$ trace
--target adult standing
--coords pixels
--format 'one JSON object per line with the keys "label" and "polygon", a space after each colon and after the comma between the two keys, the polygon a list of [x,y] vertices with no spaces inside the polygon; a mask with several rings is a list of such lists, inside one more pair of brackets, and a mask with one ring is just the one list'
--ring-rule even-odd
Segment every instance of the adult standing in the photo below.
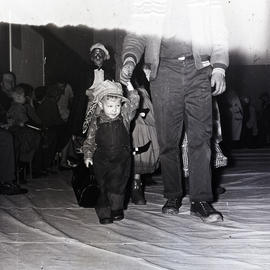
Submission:
{"label": "adult standing", "polygon": [[96,43],[90,47],[90,64],[87,69],[82,71],[80,75],[80,79],[79,88],[75,91],[74,96],[70,119],[69,127],[73,135],[82,136],[82,129],[88,102],[88,96],[91,96],[89,89],[93,89],[96,85],[105,80],[113,80],[115,77],[115,75],[112,67],[107,67],[106,63],[110,58],[109,52],[105,46],[100,43]]}
{"label": "adult standing", "polygon": [[251,104],[251,100],[249,96],[244,96],[240,98],[242,99],[241,100],[243,111],[243,122],[241,134],[241,146],[243,147],[254,148],[256,145],[256,138],[258,134],[257,121],[256,110],[252,103]]}
{"label": "adult standing", "polygon": [[[227,33],[224,20],[221,1],[217,0],[202,1],[198,0],[174,1],[164,1],[167,12],[163,18],[164,20],[161,26],[164,31],[162,35],[140,35],[128,32],[124,40],[122,54],[123,65],[120,75],[121,82],[126,84],[144,52],[145,63],[151,65],[151,91],[160,148],[160,156],[162,176],[164,185],[164,195],[167,200],[161,211],[167,214],[178,214],[183,195],[182,178],[182,168],[180,160],[180,151],[179,147],[184,124],[189,144],[189,156],[190,168],[189,185],[191,206],[190,210],[192,215],[199,216],[204,222],[215,222],[223,219],[222,215],[211,204],[213,197],[210,163],[211,157],[210,141],[212,134],[212,97],[225,92],[225,71],[228,65],[228,56]],[[134,10],[140,12],[141,8]]]}
{"label": "adult standing", "polygon": [[242,105],[239,97],[236,92],[232,89],[232,90],[227,92],[227,96],[229,108],[229,111],[231,115],[231,120],[230,118],[231,126],[231,140],[234,148],[235,147],[240,147],[241,131],[242,131],[243,121],[243,116],[244,114]]}

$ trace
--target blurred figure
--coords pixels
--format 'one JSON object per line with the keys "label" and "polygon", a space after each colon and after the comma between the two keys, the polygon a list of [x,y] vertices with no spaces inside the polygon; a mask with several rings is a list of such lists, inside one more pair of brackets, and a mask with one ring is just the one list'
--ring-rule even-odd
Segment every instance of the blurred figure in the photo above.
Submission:
{"label": "blurred figure", "polygon": [[16,182],[16,175],[14,149],[13,142],[13,138],[10,132],[1,128],[0,129],[0,194],[7,195],[15,195],[27,193],[27,189],[21,188]]}
{"label": "blurred figure", "polygon": [[241,135],[241,146],[244,147],[252,148],[256,146],[256,140],[258,133],[257,123],[257,119],[255,107],[251,104],[250,97],[246,96],[242,96],[244,97],[241,97],[241,102],[243,110],[243,121]]}
{"label": "blurred figure", "polygon": [[16,84],[16,77],[14,73],[12,72],[5,72],[1,74],[0,79],[0,121],[2,124],[7,123],[6,114],[11,105],[12,101],[11,95],[12,93],[12,91]]}
{"label": "blurred figure", "polygon": [[149,82],[147,76],[151,71],[148,66],[144,65],[143,67],[139,66],[134,70],[133,77],[131,78],[131,82],[135,89],[137,90],[140,97],[140,104],[131,127],[132,137],[132,145],[135,150],[133,158],[131,192],[131,199],[134,204],[138,205],[142,205],[146,204],[144,193],[144,177],[149,177],[149,175],[155,172],[159,164],[159,147],[157,139],[153,107],[150,97],[149,88]]}
{"label": "blurred figure", "polygon": [[240,147],[240,143],[242,127],[243,123],[243,110],[241,102],[239,97],[234,90],[230,90],[227,94],[227,98],[229,106],[229,110],[231,115],[230,124],[231,122],[231,136],[232,148],[236,148]]}
{"label": "blurred figure", "polygon": [[35,102],[36,110],[37,114],[41,120],[43,128],[42,142],[39,149],[37,156],[35,158],[35,172],[32,173],[37,177],[41,176],[48,173],[57,173],[53,167],[58,145],[61,140],[61,136],[63,128],[64,122],[61,117],[58,108],[56,98],[56,92],[54,88],[52,88],[49,90],[44,86],[40,86],[35,89]]}
{"label": "blurred figure", "polygon": [[[220,146],[220,144],[222,140],[222,135],[221,124],[220,113],[218,104],[217,100],[214,96],[213,99],[213,132],[211,140],[211,148],[212,152],[211,163],[212,168],[215,169],[227,166],[228,162],[228,158],[224,155],[222,150]],[[185,132],[184,137],[182,144],[182,153],[183,171],[185,179],[186,192],[189,193],[188,182],[189,173],[188,158],[188,144],[187,135]],[[215,195],[222,194],[225,192],[225,188],[224,188],[218,185],[220,184],[215,179],[213,182],[213,191]]]}
{"label": "blurred figure", "polygon": [[67,123],[68,120],[70,115],[70,112],[72,105],[74,95],[73,92],[71,85],[64,80],[60,80],[56,85],[58,87],[59,91],[59,96],[57,100],[57,103],[59,110],[60,115],[63,120],[63,121]]}
{"label": "blurred figure", "polygon": [[70,111],[72,107],[73,99],[73,91],[71,85],[66,82],[64,79],[60,80],[55,84],[50,87],[49,92],[52,87],[55,92],[52,96],[54,96],[57,103],[58,108],[61,119],[62,118],[63,122],[62,129],[61,127],[61,132],[58,137],[59,138],[57,147],[57,151],[59,154],[59,169],[66,169],[70,168],[68,164],[68,158],[67,156],[68,152],[69,142],[71,138],[71,133],[69,129],[69,125]]}
{"label": "blurred figure", "polygon": [[32,161],[33,157],[39,146],[40,140],[40,135],[39,131],[41,122],[39,118],[36,114],[33,107],[29,104],[25,95],[25,91],[23,87],[19,85],[17,85],[12,92],[11,96],[13,101],[7,113],[8,124],[9,126],[8,128],[14,136],[14,142],[17,166],[21,174],[19,172],[20,178],[20,183],[26,182],[26,180],[23,171],[25,167],[28,162]]}
{"label": "blurred figure", "polygon": [[269,145],[270,143],[270,97],[268,93],[266,92],[264,92],[260,97],[261,102],[262,106],[262,112],[261,123],[261,127],[262,133],[261,131],[262,143],[264,145]]}
{"label": "blurred figure", "polygon": [[16,77],[14,73],[12,72],[5,72],[1,74],[0,81],[1,91],[2,91],[8,96],[10,96],[12,91],[16,84]]}

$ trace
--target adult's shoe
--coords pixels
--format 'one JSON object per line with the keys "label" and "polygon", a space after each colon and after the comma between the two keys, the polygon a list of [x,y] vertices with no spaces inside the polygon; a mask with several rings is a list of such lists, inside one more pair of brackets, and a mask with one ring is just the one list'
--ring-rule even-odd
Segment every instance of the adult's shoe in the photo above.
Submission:
{"label": "adult's shoe", "polygon": [[120,210],[112,210],[112,215],[113,221],[119,221],[123,219],[124,219],[124,213],[122,209]]}
{"label": "adult's shoe", "polygon": [[15,195],[24,194],[28,192],[28,190],[19,186],[18,184],[14,183],[1,183],[0,186],[0,194],[7,195]]}
{"label": "adult's shoe", "polygon": [[203,222],[209,223],[220,222],[218,221],[223,221],[223,217],[221,213],[216,210],[211,204],[205,201],[202,201],[198,202],[191,202],[190,213],[192,215],[199,217],[203,220]]}
{"label": "adult's shoe", "polygon": [[167,214],[172,214],[172,215],[180,213],[179,212],[179,208],[181,207],[182,203],[181,204],[181,199],[177,197],[178,198],[171,198],[167,200],[167,201],[162,208],[162,213]]}

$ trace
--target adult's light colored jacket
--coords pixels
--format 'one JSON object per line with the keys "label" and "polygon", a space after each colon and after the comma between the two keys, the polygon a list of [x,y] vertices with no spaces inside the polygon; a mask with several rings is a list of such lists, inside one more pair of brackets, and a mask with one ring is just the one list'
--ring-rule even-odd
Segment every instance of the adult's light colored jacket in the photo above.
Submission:
{"label": "adult's light colored jacket", "polygon": [[[213,68],[220,68],[225,69],[229,66],[228,45],[228,35],[223,12],[223,8],[221,0],[183,0],[187,3],[189,24],[191,34],[192,52],[195,60],[195,64],[197,69],[205,68],[205,60],[208,59]],[[135,9],[133,17],[139,32],[129,32],[124,39],[122,51],[122,58],[123,64],[128,57],[132,57],[136,64],[138,63],[143,53],[145,53],[145,63],[150,64],[151,66],[151,79],[155,79],[159,64],[160,46],[162,38],[167,34],[155,29],[155,34],[148,33],[142,33],[139,22],[139,18],[144,18],[137,12],[142,12],[142,9]],[[148,0],[141,0],[141,5],[146,7],[150,5],[154,2],[162,2],[164,8],[169,9],[172,1],[179,1],[180,4],[182,0],[156,0],[152,1]],[[162,24],[160,20],[165,22],[169,13],[170,12],[164,12],[165,16],[159,16],[159,22],[156,26],[162,28]],[[152,20],[149,15],[146,20],[141,19],[141,23],[143,24],[147,23],[147,20]],[[148,5],[144,3],[142,2],[149,2]],[[145,15],[147,17],[147,11]]]}

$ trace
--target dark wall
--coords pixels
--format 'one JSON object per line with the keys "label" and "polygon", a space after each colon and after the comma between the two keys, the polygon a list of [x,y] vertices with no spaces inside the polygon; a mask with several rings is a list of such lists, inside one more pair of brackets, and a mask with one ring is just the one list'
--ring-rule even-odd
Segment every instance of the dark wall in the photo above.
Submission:
{"label": "dark wall", "polygon": [[0,23],[0,73],[4,72],[9,70],[9,28],[8,24],[4,23]]}
{"label": "dark wall", "polygon": [[[44,56],[46,57],[45,72],[45,83],[48,84],[54,83],[60,79],[64,79],[71,84],[71,85],[75,92],[79,82],[79,76],[81,71],[87,67],[89,63],[85,61],[82,57],[68,46],[53,33],[52,33],[45,27],[35,27],[35,30],[39,32],[44,38]],[[72,40],[72,31],[70,37]]]}

